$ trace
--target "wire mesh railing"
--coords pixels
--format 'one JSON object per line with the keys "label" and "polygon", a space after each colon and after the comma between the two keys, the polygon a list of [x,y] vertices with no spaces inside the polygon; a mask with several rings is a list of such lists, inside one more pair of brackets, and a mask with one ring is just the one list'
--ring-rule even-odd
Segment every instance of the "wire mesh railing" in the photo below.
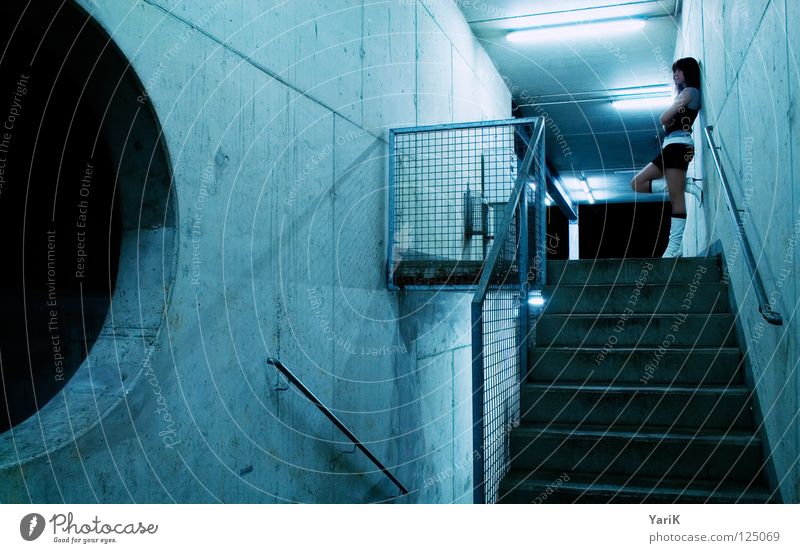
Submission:
{"label": "wire mesh railing", "polygon": [[[546,226],[545,204],[546,190],[545,182],[546,174],[543,128],[540,120],[527,137],[525,128],[520,130],[526,150],[492,248],[487,256],[484,269],[472,300],[473,410],[474,483],[473,500],[477,503],[492,503],[496,501],[502,479],[509,470],[509,433],[519,422],[519,404],[520,384],[527,374],[528,312],[527,300],[530,289],[540,289],[544,282]],[[517,271],[508,272],[509,263],[516,265]]]}
{"label": "wire mesh railing", "polygon": [[390,289],[428,288],[446,286],[474,287],[479,281],[484,261],[493,244],[505,208],[511,195],[525,150],[523,129],[534,124],[534,119],[522,119],[395,129],[390,132],[390,193],[388,279]]}
{"label": "wire mesh railing", "polygon": [[529,288],[540,288],[544,279],[546,169],[542,118],[510,120],[399,129],[390,131],[390,187],[388,275],[389,289],[469,288],[475,290],[472,302],[473,498],[476,503],[495,502],[508,466],[508,435],[518,422],[520,382],[527,372],[527,299]]}

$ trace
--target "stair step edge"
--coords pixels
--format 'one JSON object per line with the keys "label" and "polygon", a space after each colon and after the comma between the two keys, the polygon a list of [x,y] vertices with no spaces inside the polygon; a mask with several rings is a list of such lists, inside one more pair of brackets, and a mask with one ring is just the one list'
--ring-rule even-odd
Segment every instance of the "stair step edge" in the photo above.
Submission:
{"label": "stair step edge", "polygon": [[589,427],[571,428],[552,428],[553,425],[524,423],[512,430],[512,437],[517,436],[524,438],[544,436],[562,436],[591,439],[624,439],[640,441],[655,441],[705,443],[712,443],[716,444],[722,442],[747,446],[760,447],[761,439],[757,435],[745,432],[735,432],[715,433],[672,430],[660,432],[649,431],[602,429],[593,429]]}
{"label": "stair step edge", "polygon": [[[731,346],[711,347],[687,347],[678,345],[670,347],[664,354],[666,355],[672,353],[690,354],[694,353],[703,354],[721,353],[728,354],[740,354],[739,348]],[[532,351],[535,353],[545,353],[549,352],[564,353],[575,352],[573,353],[590,352],[592,353],[604,351],[608,349],[600,346],[571,347],[567,346],[543,346],[535,346]],[[623,346],[615,347],[607,352],[608,354],[617,353],[649,353],[660,349],[656,346],[639,346],[635,347]]]}
{"label": "stair step edge", "polygon": [[599,393],[599,392],[622,393],[638,392],[643,394],[656,393],[683,393],[716,394],[722,393],[731,394],[750,394],[750,389],[745,386],[719,386],[707,385],[695,387],[677,386],[636,385],[630,384],[598,385],[564,384],[547,384],[532,382],[522,383],[522,389],[531,391],[545,389],[549,391],[571,391]]}
{"label": "stair step edge", "polygon": [[[722,490],[716,487],[716,482],[695,479],[692,485],[683,487],[670,480],[663,480],[656,482],[642,482],[639,478],[623,484],[606,482],[602,483],[594,482],[596,475],[580,474],[568,474],[570,480],[563,480],[558,489],[577,492],[586,491],[588,495],[596,495],[613,493],[623,495],[670,495],[686,497],[729,497],[733,499],[756,499],[760,501],[768,501],[772,496],[766,488],[759,486],[754,489],[732,489],[728,484]],[[537,471],[537,476],[532,476],[529,470],[511,470],[503,480],[500,487],[501,491],[509,491],[514,488],[524,491],[534,491],[540,488],[552,487],[554,481],[565,474],[552,471]]]}

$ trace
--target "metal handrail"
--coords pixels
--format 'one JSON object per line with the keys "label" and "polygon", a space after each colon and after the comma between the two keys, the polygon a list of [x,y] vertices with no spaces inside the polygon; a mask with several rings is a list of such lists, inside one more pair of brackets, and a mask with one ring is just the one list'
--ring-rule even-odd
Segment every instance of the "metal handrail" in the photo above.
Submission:
{"label": "metal handrail", "polygon": [[[573,201],[563,189],[563,185],[558,172],[552,164],[550,160],[546,159],[545,164],[546,169],[545,173],[546,187],[554,203],[570,221],[576,222],[578,219],[578,213],[573,205]],[[530,144],[530,139],[527,135],[523,126],[517,130],[527,148]]]}
{"label": "metal handrail", "polygon": [[[482,448],[485,442],[484,423],[484,399],[485,391],[483,353],[483,303],[486,297],[493,272],[506,241],[516,210],[521,207],[519,232],[521,237],[519,270],[523,289],[527,286],[527,264],[528,260],[527,233],[527,208],[525,192],[527,179],[536,149],[543,134],[544,126],[543,118],[539,118],[529,140],[524,140],[527,148],[521,165],[499,229],[495,236],[493,245],[483,265],[480,279],[471,301],[472,345],[473,353],[472,368],[473,449],[481,452],[473,458],[473,503],[485,503],[485,462]],[[520,321],[522,330],[521,334],[527,341],[527,312],[522,308]],[[520,365],[527,364],[527,346],[520,346]]]}
{"label": "metal handrail", "polygon": [[759,305],[759,311],[768,323],[779,326],[783,324],[783,320],[781,314],[773,309],[768,301],[764,286],[759,273],[756,262],[744,229],[743,221],[740,216],[727,178],[719,157],[718,150],[712,135],[714,126],[706,126],[705,132],[710,148],[711,154],[721,181],[727,203],[735,225],[737,236],[744,252],[746,264],[750,273]]}
{"label": "metal handrail", "polygon": [[544,128],[543,122],[539,118],[533,133],[533,138],[528,144],[527,150],[522,162],[522,165],[517,175],[515,185],[508,203],[499,229],[495,235],[495,240],[483,266],[482,274],[472,301],[473,305],[482,302],[486,295],[493,271],[504,245],[505,238],[509,231],[516,210],[522,195],[533,158],[535,149],[542,135]]}
{"label": "metal handrail", "polygon": [[[389,141],[388,172],[389,176],[388,197],[388,229],[386,274],[389,290],[396,291],[402,290],[394,283],[393,272],[393,265],[396,259],[395,250],[395,232],[396,192],[395,188],[396,142],[398,136],[421,133],[435,133],[447,131],[470,129],[478,129],[507,126],[513,128],[516,136],[520,138],[527,144],[529,140],[526,136],[524,129],[528,125],[539,124],[541,117],[530,117],[526,118],[518,118],[465,122],[394,128],[389,129]],[[434,288],[438,291],[474,290],[474,284],[459,285],[448,283],[444,286]],[[402,286],[405,290],[422,289],[430,289],[428,285],[416,286],[412,284]],[[485,267],[485,260],[481,265]]]}
{"label": "metal handrail", "polygon": [[341,420],[337,417],[279,360],[272,358],[268,358],[267,363],[274,366],[293,384],[336,426],[344,433],[346,437],[370,459],[398,488],[401,496],[410,493],[403,485],[392,473],[389,469],[380,462],[377,458],[347,427]]}

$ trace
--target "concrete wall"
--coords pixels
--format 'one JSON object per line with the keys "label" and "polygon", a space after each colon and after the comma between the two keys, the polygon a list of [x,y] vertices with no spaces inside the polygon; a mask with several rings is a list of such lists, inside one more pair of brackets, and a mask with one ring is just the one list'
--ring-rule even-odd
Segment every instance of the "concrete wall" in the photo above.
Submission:
{"label": "concrete wall", "polygon": [[[705,178],[706,205],[697,215],[700,225],[687,233],[689,255],[710,247],[712,252],[721,249],[726,260],[751,369],[781,491],[786,502],[800,502],[800,425],[798,419],[800,384],[797,373],[800,362],[800,331],[795,313],[798,305],[798,264],[800,257],[800,87],[797,47],[800,43],[800,3],[790,0],[685,0],[676,57],[691,54],[700,60],[704,78],[704,105],[696,131],[707,125],[715,125],[715,138],[736,200],[769,297],[786,321],[783,327],[766,325],[759,313],[756,299],[723,197],[721,186],[705,143],[697,169]],[[694,218],[690,205],[689,219]]]}
{"label": "concrete wall", "polygon": [[133,63],[163,128],[173,167],[177,217],[177,270],[155,348],[140,370],[153,376],[140,382],[86,434],[20,465],[6,467],[0,476],[0,502],[213,502],[357,502],[386,500],[396,491],[324,417],[265,364],[269,356],[280,358],[386,462],[414,492],[408,501],[469,501],[471,497],[471,454],[468,296],[387,293],[385,289],[386,131],[388,127],[510,117],[510,94],[454,4],[438,1],[292,0],[286,3],[242,0],[80,0]]}

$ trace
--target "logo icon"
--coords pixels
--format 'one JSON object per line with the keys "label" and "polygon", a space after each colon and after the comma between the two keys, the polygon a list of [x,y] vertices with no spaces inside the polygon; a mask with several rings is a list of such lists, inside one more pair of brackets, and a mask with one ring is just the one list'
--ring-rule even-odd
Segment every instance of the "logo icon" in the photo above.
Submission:
{"label": "logo icon", "polygon": [[22,538],[27,541],[33,541],[40,537],[45,528],[45,518],[40,514],[34,512],[23,517],[20,523],[20,533]]}

